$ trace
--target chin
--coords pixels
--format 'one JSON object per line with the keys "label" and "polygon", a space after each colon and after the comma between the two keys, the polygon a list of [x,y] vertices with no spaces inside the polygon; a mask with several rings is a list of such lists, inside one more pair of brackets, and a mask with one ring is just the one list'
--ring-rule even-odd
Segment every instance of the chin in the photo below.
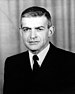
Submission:
{"label": "chin", "polygon": [[30,50],[38,50],[40,48],[38,47],[34,47],[36,46],[32,47],[29,47]]}
{"label": "chin", "polygon": [[38,49],[29,49],[32,51],[38,51]]}

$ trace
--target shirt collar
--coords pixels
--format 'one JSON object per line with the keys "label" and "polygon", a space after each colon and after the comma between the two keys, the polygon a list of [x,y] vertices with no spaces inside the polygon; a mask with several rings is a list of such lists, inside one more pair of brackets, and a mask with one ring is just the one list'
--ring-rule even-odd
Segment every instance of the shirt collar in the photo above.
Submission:
{"label": "shirt collar", "polygon": [[38,54],[39,60],[38,62],[41,67],[41,65],[42,63],[50,47],[50,44],[48,44],[47,47]]}

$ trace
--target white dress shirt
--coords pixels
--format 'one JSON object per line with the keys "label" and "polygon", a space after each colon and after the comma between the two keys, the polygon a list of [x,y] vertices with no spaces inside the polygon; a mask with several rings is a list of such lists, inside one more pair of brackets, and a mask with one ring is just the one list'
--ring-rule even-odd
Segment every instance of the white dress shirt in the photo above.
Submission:
{"label": "white dress shirt", "polygon": [[[39,53],[37,55],[39,59],[38,61],[37,61],[39,66],[41,67],[43,61],[50,47],[50,44],[48,44],[46,48]],[[33,56],[34,54],[29,51],[30,64],[32,69],[33,69],[33,63],[34,65]]]}

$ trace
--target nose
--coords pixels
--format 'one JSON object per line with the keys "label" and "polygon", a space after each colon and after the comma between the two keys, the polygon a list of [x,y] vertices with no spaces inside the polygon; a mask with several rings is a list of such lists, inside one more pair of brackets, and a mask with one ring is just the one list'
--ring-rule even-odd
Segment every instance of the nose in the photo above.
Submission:
{"label": "nose", "polygon": [[33,39],[37,38],[36,37],[36,31],[35,30],[31,30],[30,34],[30,38]]}

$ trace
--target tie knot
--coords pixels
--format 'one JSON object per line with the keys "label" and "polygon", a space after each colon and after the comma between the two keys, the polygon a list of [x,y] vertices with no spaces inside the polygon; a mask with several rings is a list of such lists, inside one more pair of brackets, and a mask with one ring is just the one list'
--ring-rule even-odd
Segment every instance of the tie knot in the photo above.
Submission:
{"label": "tie knot", "polygon": [[36,55],[34,55],[33,58],[34,62],[35,61],[39,60],[38,56]]}

